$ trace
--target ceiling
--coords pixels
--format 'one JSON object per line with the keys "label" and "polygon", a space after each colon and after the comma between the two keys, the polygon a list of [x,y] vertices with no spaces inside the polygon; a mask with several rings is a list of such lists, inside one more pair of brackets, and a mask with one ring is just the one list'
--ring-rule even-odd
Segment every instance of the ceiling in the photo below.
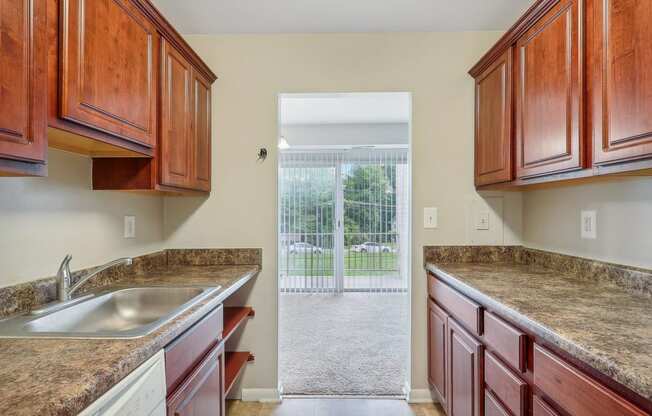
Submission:
{"label": "ceiling", "polygon": [[339,93],[329,94],[282,94],[280,100],[280,118],[281,124],[320,124],[407,123],[410,118],[410,95],[406,93]]}
{"label": "ceiling", "polygon": [[184,34],[267,33],[367,32],[408,32],[490,30],[506,30],[535,0],[319,0],[152,0],[161,12]]}

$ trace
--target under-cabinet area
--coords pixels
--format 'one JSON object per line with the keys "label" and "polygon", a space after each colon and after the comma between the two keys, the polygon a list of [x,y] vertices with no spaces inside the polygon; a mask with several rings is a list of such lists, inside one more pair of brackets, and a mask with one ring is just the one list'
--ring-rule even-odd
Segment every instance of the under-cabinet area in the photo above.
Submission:
{"label": "under-cabinet area", "polygon": [[652,38],[652,5],[645,1],[624,2],[613,0],[538,0],[469,72],[476,80],[475,131],[475,184],[478,189],[512,188],[549,182],[588,181],[595,177],[610,175],[649,175],[652,167],[652,124],[650,117],[652,83],[645,75],[652,60],[652,51],[648,46]]}
{"label": "under-cabinet area", "polygon": [[46,152],[49,147],[93,157],[93,190],[133,190],[178,194],[211,192],[211,87],[217,77],[148,0],[101,0],[89,2],[81,0],[5,0],[2,9],[2,36],[13,39],[1,48],[3,66],[10,69],[0,79],[4,96],[0,104],[0,176],[47,176]]}

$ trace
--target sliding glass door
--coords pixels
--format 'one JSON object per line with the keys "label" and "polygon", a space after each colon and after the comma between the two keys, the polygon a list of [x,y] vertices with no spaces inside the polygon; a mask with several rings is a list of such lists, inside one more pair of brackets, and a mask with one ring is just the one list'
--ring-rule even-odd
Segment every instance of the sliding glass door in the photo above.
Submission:
{"label": "sliding glass door", "polygon": [[283,292],[311,292],[340,293],[344,291],[403,291],[407,289],[407,200],[407,150],[391,150],[357,149],[359,150],[307,152],[294,151],[281,153],[279,169],[279,248],[279,284]]}

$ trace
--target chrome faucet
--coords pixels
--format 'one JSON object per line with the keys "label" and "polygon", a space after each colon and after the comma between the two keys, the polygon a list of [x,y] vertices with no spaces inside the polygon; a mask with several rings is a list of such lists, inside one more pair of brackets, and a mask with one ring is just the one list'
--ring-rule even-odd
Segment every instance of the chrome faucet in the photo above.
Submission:
{"label": "chrome faucet", "polygon": [[64,259],[61,264],[57,274],[57,293],[59,301],[64,302],[70,300],[72,294],[76,291],[87,281],[101,272],[109,268],[120,265],[125,265],[130,266],[133,262],[132,258],[121,258],[110,262],[100,267],[96,270],[80,278],[78,282],[71,287],[71,278],[72,276],[69,265],[72,257],[69,253]]}

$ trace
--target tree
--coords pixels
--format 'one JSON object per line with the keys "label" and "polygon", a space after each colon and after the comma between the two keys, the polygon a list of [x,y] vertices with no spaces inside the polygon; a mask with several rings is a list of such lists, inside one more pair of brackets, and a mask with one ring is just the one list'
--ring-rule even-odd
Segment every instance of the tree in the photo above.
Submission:
{"label": "tree", "polygon": [[345,173],[345,177],[343,182],[344,204],[345,245],[359,244],[365,241],[386,242],[385,233],[391,233],[394,227],[396,214],[395,209],[396,198],[395,187],[395,165],[384,166],[372,165],[352,165]]}

